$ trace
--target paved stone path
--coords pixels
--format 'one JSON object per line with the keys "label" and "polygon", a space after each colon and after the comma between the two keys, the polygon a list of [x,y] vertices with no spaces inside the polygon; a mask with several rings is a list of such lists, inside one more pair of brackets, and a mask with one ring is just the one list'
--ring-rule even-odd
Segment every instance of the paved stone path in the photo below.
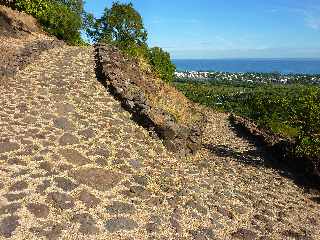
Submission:
{"label": "paved stone path", "polygon": [[94,71],[94,53],[92,48],[64,47],[44,52],[38,60],[18,73],[14,80],[0,83],[0,239],[189,239],[320,239],[320,205],[310,199],[311,195],[305,193],[290,180],[275,171],[251,163],[263,161],[255,147],[235,134],[229,125],[225,114],[210,112],[205,139],[205,146],[197,156],[184,160],[177,159],[167,152],[159,140],[152,139],[145,130],[131,121],[130,117],[96,79]]}

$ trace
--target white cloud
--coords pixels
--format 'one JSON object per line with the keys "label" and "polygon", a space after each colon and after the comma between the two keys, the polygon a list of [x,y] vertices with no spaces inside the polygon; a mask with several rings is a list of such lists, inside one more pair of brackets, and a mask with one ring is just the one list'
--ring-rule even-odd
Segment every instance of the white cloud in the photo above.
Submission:
{"label": "white cloud", "polygon": [[320,30],[320,16],[315,16],[311,14],[310,16],[310,14],[306,16],[305,21],[307,26],[315,30]]}

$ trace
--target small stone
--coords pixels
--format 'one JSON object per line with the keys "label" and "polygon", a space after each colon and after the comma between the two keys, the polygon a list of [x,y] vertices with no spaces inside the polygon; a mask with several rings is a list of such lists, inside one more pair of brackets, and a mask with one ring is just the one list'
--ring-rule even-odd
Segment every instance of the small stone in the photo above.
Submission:
{"label": "small stone", "polygon": [[95,131],[93,129],[89,128],[78,132],[78,134],[82,136],[87,139],[89,139],[95,137]]}
{"label": "small stone", "polygon": [[103,167],[105,167],[109,165],[108,163],[108,159],[102,157],[98,157],[100,158],[97,158],[95,162],[100,166]]}
{"label": "small stone", "polygon": [[214,234],[212,230],[213,229],[205,228],[201,228],[203,229],[199,229],[194,231],[195,230],[190,231],[190,233],[192,236],[194,240],[207,240],[214,239]]}
{"label": "small stone", "polygon": [[14,165],[27,166],[27,163],[24,161],[20,159],[16,158],[12,158],[8,160],[8,163],[12,165]]}
{"label": "small stone", "polygon": [[11,203],[11,204],[4,206],[0,208],[0,215],[2,215],[11,214],[11,215],[15,213],[21,208],[21,204],[19,203]]}
{"label": "small stone", "polygon": [[222,207],[218,206],[217,207],[217,211],[224,216],[229,218],[232,219],[234,218],[234,216],[232,212]]}
{"label": "small stone", "polygon": [[148,184],[148,178],[145,176],[134,176],[134,179],[136,183],[140,185],[145,186]]}
{"label": "small stone", "polygon": [[48,172],[52,172],[54,167],[52,163],[48,161],[43,161],[45,162],[41,162],[39,165],[39,169],[40,168]]}
{"label": "small stone", "polygon": [[58,192],[52,192],[47,195],[47,197],[48,201],[52,203],[55,208],[65,210],[65,209],[69,209],[74,207],[74,203],[73,198],[66,194]]}
{"label": "small stone", "polygon": [[15,183],[9,188],[9,191],[22,191],[28,188],[28,183],[24,181],[19,181]]}
{"label": "small stone", "polygon": [[29,229],[30,231],[40,237],[45,237],[49,240],[58,240],[60,236],[62,233],[63,228],[61,224],[52,222],[47,222],[49,223],[45,223],[44,226],[40,227],[33,227]]}
{"label": "small stone", "polygon": [[163,204],[164,200],[164,197],[151,197],[147,202],[148,205],[152,207],[159,206],[162,204]]}
{"label": "small stone", "polygon": [[72,129],[72,125],[68,120],[68,119],[64,117],[60,117],[55,119],[54,120],[53,122],[55,127],[63,130],[67,131]]}
{"label": "small stone", "polygon": [[28,204],[27,205],[27,209],[38,218],[46,218],[49,214],[49,210],[48,206],[44,205],[45,204],[34,203],[30,203]]}
{"label": "small stone", "polygon": [[13,233],[20,224],[18,220],[19,220],[19,217],[14,215],[10,215],[12,216],[5,217],[0,223],[0,236],[7,238],[11,237]]}
{"label": "small stone", "polygon": [[150,234],[154,233],[158,231],[158,224],[154,222],[150,222],[146,224],[145,227],[146,231]]}
{"label": "small stone", "polygon": [[144,187],[140,186],[131,186],[129,192],[131,193],[129,194],[135,197],[146,198],[148,198],[150,196],[150,192],[145,189]]}
{"label": "small stone", "polygon": [[242,228],[239,229],[231,235],[233,238],[243,240],[253,240],[257,239],[257,234],[250,230]]}
{"label": "small stone", "polygon": [[103,148],[97,148],[93,150],[89,153],[94,156],[98,156],[106,158],[108,158],[110,154],[108,150]]}
{"label": "small stone", "polygon": [[117,184],[118,184],[121,178],[120,174],[113,171],[100,168],[83,168],[74,171],[70,173],[70,176],[80,183],[96,189],[102,191],[106,191],[112,188]]}
{"label": "small stone", "polygon": [[196,210],[203,215],[207,214],[207,209],[202,206],[196,202],[192,200],[190,200],[184,205],[187,207],[188,207],[192,208]]}
{"label": "small stone", "polygon": [[79,231],[83,234],[89,235],[96,234],[98,231],[99,230],[96,225],[96,222],[90,214],[86,213],[81,213],[83,214],[78,214],[73,217],[73,221],[80,223],[80,227]]}
{"label": "small stone", "polygon": [[175,232],[180,233],[182,230],[181,226],[178,220],[172,217],[170,219],[170,223],[172,227],[175,231]]}
{"label": "small stone", "polygon": [[90,163],[90,161],[89,159],[85,157],[76,150],[72,149],[61,149],[59,152],[68,162],[78,166],[86,165],[86,164]]}
{"label": "small stone", "polygon": [[41,183],[43,184],[38,185],[36,189],[37,192],[42,194],[44,193],[46,189],[50,187],[51,183],[49,180],[45,180]]}
{"label": "small stone", "polygon": [[18,150],[20,148],[18,144],[17,143],[7,142],[0,142],[0,154],[14,151]]}
{"label": "small stone", "polygon": [[301,234],[293,230],[286,230],[282,232],[282,235],[286,237],[291,239],[304,240],[312,240],[312,238],[305,234]]}
{"label": "small stone", "polygon": [[131,204],[126,203],[122,202],[114,201],[111,205],[107,206],[107,212],[111,214],[130,214],[134,212],[135,211],[135,207]]}
{"label": "small stone", "polygon": [[57,177],[55,178],[54,179],[54,180],[57,186],[58,187],[67,192],[69,192],[73,190],[78,187],[78,184],[75,183],[70,180],[63,177]]}
{"label": "small stone", "polygon": [[79,139],[75,136],[70,133],[63,133],[65,134],[61,136],[59,140],[59,144],[62,146],[70,145],[79,144]]}
{"label": "small stone", "polygon": [[112,233],[120,231],[131,231],[138,227],[138,224],[133,220],[129,218],[123,217],[118,217],[116,218],[108,219],[105,225],[106,230]]}
{"label": "small stone", "polygon": [[128,162],[130,165],[132,167],[137,170],[141,168],[142,167],[142,163],[138,160],[132,159],[133,160],[129,160]]}
{"label": "small stone", "polygon": [[59,165],[59,170],[62,172],[67,171],[71,171],[69,170],[73,169],[73,165],[69,164],[65,164],[63,163]]}
{"label": "small stone", "polygon": [[9,194],[5,194],[4,197],[10,202],[11,202],[15,201],[20,200],[26,197],[28,195],[25,193],[20,193],[16,194],[12,193],[7,193]]}
{"label": "small stone", "polygon": [[92,194],[84,190],[79,194],[79,200],[83,202],[86,206],[87,207],[89,208],[93,208],[97,206],[97,205],[102,201],[96,197]]}
{"label": "small stone", "polygon": [[74,110],[75,110],[73,105],[69,104],[60,103],[56,104],[56,107],[58,115],[60,115],[64,116],[72,112],[74,112]]}

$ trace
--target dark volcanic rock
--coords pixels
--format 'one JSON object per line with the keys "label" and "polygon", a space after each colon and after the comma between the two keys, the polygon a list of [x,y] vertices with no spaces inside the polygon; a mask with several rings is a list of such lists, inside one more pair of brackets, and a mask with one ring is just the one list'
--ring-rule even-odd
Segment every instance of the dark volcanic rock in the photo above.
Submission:
{"label": "dark volcanic rock", "polygon": [[73,198],[66,194],[58,192],[52,192],[48,194],[47,198],[50,203],[52,203],[55,208],[65,210],[65,209],[69,209],[74,207],[74,203]]}
{"label": "dark volcanic rock", "polygon": [[61,224],[53,222],[46,222],[40,227],[32,227],[28,230],[33,233],[37,236],[42,237],[46,237],[46,239],[51,240],[55,240],[59,239],[63,229],[63,227]]}
{"label": "dark volcanic rock", "polygon": [[27,205],[27,209],[38,218],[46,218],[49,214],[49,210],[48,206],[47,206],[43,204],[33,203],[31,203]]}
{"label": "dark volcanic rock", "polygon": [[79,139],[75,136],[70,133],[65,133],[65,134],[61,136],[59,140],[59,144],[62,146],[77,144],[79,143]]}
{"label": "dark volcanic rock", "polygon": [[112,232],[117,232],[122,230],[129,231],[133,230],[138,227],[138,224],[133,220],[129,218],[123,217],[117,217],[119,218],[114,218],[107,220],[106,224],[105,222],[105,227],[109,232],[114,233]]}
{"label": "dark volcanic rock", "polygon": [[0,141],[0,154],[3,153],[5,153],[15,151],[19,149],[19,145],[17,143],[7,142],[3,142],[1,143]]}
{"label": "dark volcanic rock", "polygon": [[62,189],[67,192],[69,192],[73,190],[77,187],[78,187],[78,184],[77,184],[70,180],[66,178],[62,177],[58,177],[54,178],[54,180],[57,186],[58,187]]}
{"label": "dark volcanic rock", "polygon": [[111,214],[126,214],[133,213],[135,211],[135,207],[131,204],[126,203],[122,202],[113,202],[111,205],[107,206],[107,212]]}
{"label": "dark volcanic rock", "polygon": [[[197,119],[192,124],[186,125],[177,122],[176,118],[172,114],[153,104],[148,100],[145,89],[154,94],[161,90],[161,85],[155,85],[152,80],[145,82],[142,79],[149,76],[144,76],[137,63],[133,61],[125,60],[118,49],[104,45],[96,45],[98,72],[100,79],[109,89],[112,94],[121,102],[124,108],[133,114],[134,120],[144,127],[155,132],[163,141],[168,150],[178,154],[184,156],[190,153],[194,153],[201,147],[202,141],[202,134],[206,121],[205,116],[199,113]],[[152,74],[149,78],[152,79]]]}
{"label": "dark volcanic rock", "polygon": [[11,237],[16,228],[20,225],[18,219],[19,221],[19,217],[14,215],[4,218],[0,223],[0,236],[6,237],[7,238]]}
{"label": "dark volcanic rock", "polygon": [[15,213],[21,208],[21,204],[19,203],[14,203],[10,204],[0,208],[0,215],[10,214],[14,214]]}
{"label": "dark volcanic rock", "polygon": [[79,197],[77,198],[87,206],[85,207],[92,208],[98,205],[101,201],[101,200],[97,198],[97,197],[90,193],[84,190],[79,194]]}
{"label": "dark volcanic rock", "polygon": [[61,149],[59,152],[68,162],[79,166],[88,164],[89,162],[90,164],[90,160],[84,156],[76,150],[72,149]]}
{"label": "dark volcanic rock", "polygon": [[83,168],[74,171],[70,173],[71,178],[72,177],[78,182],[101,191],[105,191],[110,189],[114,187],[121,179],[121,175],[120,174],[110,170],[108,170],[101,168]]}
{"label": "dark volcanic rock", "polygon": [[95,234],[97,233],[99,229],[98,228],[96,225],[96,222],[91,215],[87,213],[82,213],[84,214],[78,214],[74,216],[72,220],[76,222],[80,223],[80,227],[79,231],[84,234],[90,235]]}
{"label": "dark volcanic rock", "polygon": [[257,234],[252,231],[247,229],[241,228],[242,229],[238,229],[236,232],[232,233],[232,237],[235,239],[244,240],[253,240],[257,239]]}

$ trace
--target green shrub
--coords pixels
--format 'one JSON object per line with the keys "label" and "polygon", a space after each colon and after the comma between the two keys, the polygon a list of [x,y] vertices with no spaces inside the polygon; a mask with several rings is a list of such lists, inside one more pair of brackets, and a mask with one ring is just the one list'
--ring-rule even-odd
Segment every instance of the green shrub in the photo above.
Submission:
{"label": "green shrub", "polygon": [[170,82],[169,83],[173,81],[175,69],[176,69],[174,64],[172,63],[170,58],[170,54],[166,52],[162,49],[158,47],[154,47],[149,50],[149,60],[152,67],[154,68],[155,72],[159,74],[160,78],[166,82]]}
{"label": "green shrub", "polygon": [[[82,26],[82,11],[78,8],[72,8],[77,5],[72,3],[75,1],[44,0],[15,0],[14,7],[18,10],[25,12],[35,17],[40,23],[46,31],[54,35],[58,38],[65,41],[70,44],[81,44],[80,30]],[[78,2],[78,6],[80,6],[79,1]]]}

